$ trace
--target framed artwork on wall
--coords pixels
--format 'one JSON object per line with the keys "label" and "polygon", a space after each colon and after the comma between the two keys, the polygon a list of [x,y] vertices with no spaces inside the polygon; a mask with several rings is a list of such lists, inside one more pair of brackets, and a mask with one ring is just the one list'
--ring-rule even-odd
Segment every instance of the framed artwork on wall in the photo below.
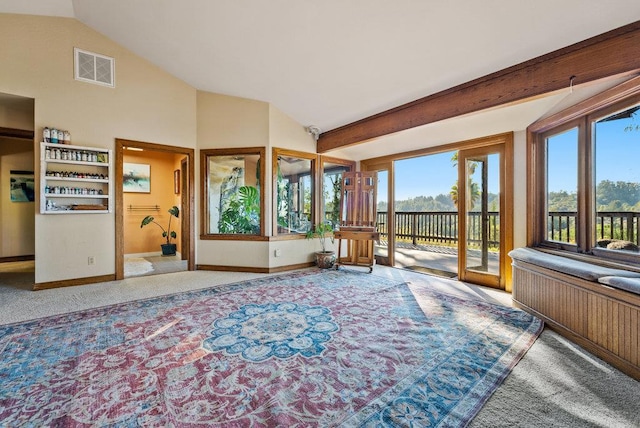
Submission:
{"label": "framed artwork on wall", "polygon": [[10,170],[10,198],[12,202],[33,202],[35,198],[34,175],[34,171]]}
{"label": "framed artwork on wall", "polygon": [[123,165],[123,192],[150,193],[150,164],[125,163]]}

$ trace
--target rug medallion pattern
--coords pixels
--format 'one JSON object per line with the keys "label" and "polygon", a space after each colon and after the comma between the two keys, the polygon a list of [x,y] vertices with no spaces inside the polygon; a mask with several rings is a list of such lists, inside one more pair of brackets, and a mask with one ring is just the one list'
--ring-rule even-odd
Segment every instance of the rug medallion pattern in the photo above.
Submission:
{"label": "rug medallion pattern", "polygon": [[465,426],[541,332],[542,322],[522,311],[435,292],[423,285],[401,283],[362,272],[312,270],[89,310],[0,327],[0,420],[8,426],[63,426],[174,427],[199,426],[376,427]]}

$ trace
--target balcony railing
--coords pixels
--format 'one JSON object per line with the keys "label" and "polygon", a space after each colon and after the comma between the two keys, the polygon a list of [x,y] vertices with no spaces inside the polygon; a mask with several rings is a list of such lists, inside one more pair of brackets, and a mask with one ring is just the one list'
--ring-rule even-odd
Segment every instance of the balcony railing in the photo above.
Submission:
{"label": "balcony railing", "polygon": [[[430,212],[395,212],[396,230],[396,239],[417,245],[427,243],[455,246],[458,241],[458,212]],[[640,212],[598,212],[596,230],[598,239],[620,239],[630,241],[640,245]],[[564,242],[575,242],[576,220],[576,212],[550,212],[548,223],[548,239]],[[490,211],[488,215],[488,241],[490,247],[499,247],[499,212]],[[469,213],[468,233],[471,243],[481,243],[481,213]],[[377,216],[378,229],[383,239],[388,237],[388,228],[387,213],[378,211]]]}

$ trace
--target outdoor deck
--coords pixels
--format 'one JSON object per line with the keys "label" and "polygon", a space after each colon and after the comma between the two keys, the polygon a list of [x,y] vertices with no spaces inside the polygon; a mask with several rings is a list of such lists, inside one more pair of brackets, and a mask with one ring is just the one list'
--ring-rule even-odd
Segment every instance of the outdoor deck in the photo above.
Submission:
{"label": "outdoor deck", "polygon": [[[458,254],[457,247],[434,245],[415,245],[410,243],[396,242],[395,267],[404,268],[420,271],[419,267],[438,270],[453,273],[452,277],[456,277],[458,270]],[[379,261],[384,258],[388,257],[388,245],[386,240],[381,240],[375,247],[375,253]],[[489,258],[489,262],[493,269],[497,269],[498,263],[498,257],[497,253],[490,253]]]}

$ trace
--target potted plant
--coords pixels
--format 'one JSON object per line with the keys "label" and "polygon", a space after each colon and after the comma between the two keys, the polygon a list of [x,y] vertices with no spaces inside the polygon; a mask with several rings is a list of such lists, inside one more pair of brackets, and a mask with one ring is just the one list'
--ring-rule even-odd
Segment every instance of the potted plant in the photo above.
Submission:
{"label": "potted plant", "polygon": [[177,235],[175,231],[171,230],[171,221],[173,217],[179,218],[179,208],[176,206],[174,206],[168,210],[170,215],[167,229],[163,228],[158,222],[156,222],[153,216],[149,215],[144,218],[141,223],[141,228],[151,223],[153,223],[160,227],[162,231],[162,237],[166,239],[166,244],[161,244],[162,252],[162,256],[175,255],[176,253],[176,244],[171,242],[172,239],[176,239]]}
{"label": "potted plant", "polygon": [[326,241],[328,237],[333,245],[334,241],[334,231],[333,226],[329,223],[319,223],[306,233],[306,238],[308,239],[319,238],[322,250],[315,253],[316,259],[316,265],[321,268],[326,269],[333,267],[336,259],[335,252],[326,250]]}

